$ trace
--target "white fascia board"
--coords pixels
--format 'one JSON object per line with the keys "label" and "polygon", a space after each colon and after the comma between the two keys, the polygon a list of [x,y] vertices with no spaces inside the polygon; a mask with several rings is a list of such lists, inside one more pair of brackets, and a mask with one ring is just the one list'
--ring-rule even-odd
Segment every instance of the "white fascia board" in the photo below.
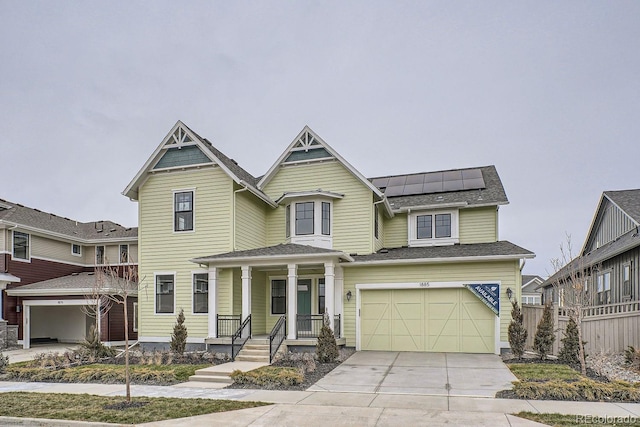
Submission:
{"label": "white fascia board", "polygon": [[243,186],[250,192],[273,208],[277,208],[278,207],[278,203],[274,201],[270,198],[264,193],[252,185],[242,180],[238,183]]}
{"label": "white fascia board", "polygon": [[275,201],[278,204],[286,200],[294,198],[311,197],[322,197],[336,199],[340,199],[344,198],[344,194],[341,194],[328,191],[317,190],[315,191],[307,191],[295,192],[283,193],[283,195]]}
{"label": "white fascia board", "polygon": [[[288,154],[293,148],[299,139],[305,132],[309,132],[320,144],[324,148],[335,158],[345,166],[349,172],[357,178],[375,194],[380,200],[384,200],[385,198],[384,194],[376,187],[363,175],[348,162],[344,158],[319,136],[307,125],[306,125],[296,136],[293,140],[267,172],[260,180],[257,185],[259,189],[263,188],[269,183]],[[385,203],[389,217],[393,217],[393,213],[388,203]]]}
{"label": "white fascia board", "polygon": [[522,254],[518,255],[499,255],[485,256],[463,257],[430,258],[386,260],[362,261],[356,261],[348,263],[339,264],[343,267],[362,266],[387,265],[425,264],[446,263],[473,262],[496,261],[500,261],[519,260],[525,258],[531,259],[536,256],[533,254]]}
{"label": "white fascia board", "polygon": [[238,257],[218,259],[219,258],[203,259],[191,259],[190,261],[197,264],[206,264],[217,267],[222,268],[234,267],[240,264],[252,266],[259,266],[282,265],[290,263],[303,263],[312,260],[318,263],[323,263],[326,261],[331,261],[337,258],[352,262],[354,258],[344,253],[321,253],[317,254],[283,255],[277,255],[254,257]]}
{"label": "white fascia board", "polygon": [[394,209],[394,212],[399,213],[407,213],[415,211],[432,210],[440,209],[461,208],[468,206],[468,202],[454,202],[450,203],[436,204],[426,205],[422,205],[405,207],[397,209]]}
{"label": "white fascia board", "polygon": [[137,237],[106,238],[100,239],[86,239],[78,237],[74,237],[64,234],[54,232],[34,227],[27,226],[17,223],[9,222],[4,220],[0,220],[0,225],[3,225],[7,228],[11,228],[18,227],[23,230],[40,235],[49,236],[68,243],[81,243],[91,245],[96,243],[115,244],[120,242],[133,243],[138,241]]}
{"label": "white fascia board", "polygon": [[21,282],[21,279],[9,273],[0,272],[0,282],[17,283]]}
{"label": "white fascia board", "polygon": [[[26,289],[19,287],[13,288],[6,291],[8,295],[13,296],[69,296],[88,295],[92,295],[96,292],[93,288],[77,289],[78,288],[70,289]],[[99,294],[106,294],[114,296],[122,296],[124,295],[116,290],[103,289],[105,290]],[[128,292],[128,296],[137,296],[138,294],[137,290]]]}

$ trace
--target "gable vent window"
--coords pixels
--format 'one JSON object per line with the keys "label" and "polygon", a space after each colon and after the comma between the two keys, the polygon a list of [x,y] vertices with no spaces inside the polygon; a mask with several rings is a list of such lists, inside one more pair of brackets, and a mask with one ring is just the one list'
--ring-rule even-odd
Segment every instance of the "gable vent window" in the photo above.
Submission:
{"label": "gable vent window", "polygon": [[178,232],[187,231],[194,231],[194,220],[193,201],[194,195],[193,191],[185,191],[183,192],[176,192],[174,195],[174,231]]}

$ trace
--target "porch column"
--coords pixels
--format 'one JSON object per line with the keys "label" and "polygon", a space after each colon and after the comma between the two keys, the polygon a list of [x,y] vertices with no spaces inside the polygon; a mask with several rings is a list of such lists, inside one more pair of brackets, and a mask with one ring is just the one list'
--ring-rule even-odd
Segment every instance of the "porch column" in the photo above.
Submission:
{"label": "porch column", "polygon": [[97,333],[100,340],[101,341],[103,341],[102,336],[101,329],[102,319],[102,315],[101,310],[102,310],[100,297],[98,297],[96,301],[95,299],[96,311],[96,333]]}
{"label": "porch column", "polygon": [[251,313],[251,266],[241,265],[242,295],[242,321],[248,318]]}
{"label": "porch column", "polygon": [[333,261],[324,263],[325,273],[325,311],[329,318],[329,325],[332,330],[334,330],[334,321],[335,307],[334,302],[335,296],[334,291],[335,271],[334,273],[335,266]]}
{"label": "porch column", "polygon": [[210,266],[208,270],[208,337],[213,338],[217,338],[217,276],[218,268]]}
{"label": "porch column", "polygon": [[23,349],[30,349],[30,305],[24,304],[23,302]]}
{"label": "porch column", "polygon": [[287,339],[296,339],[297,331],[297,289],[297,264],[288,264],[288,274],[286,298],[287,304]]}
{"label": "porch column", "polygon": [[3,296],[4,292],[3,292],[6,287],[6,283],[2,282],[0,282],[0,321],[3,321]]}
{"label": "porch column", "polygon": [[344,289],[343,268],[338,265],[335,268],[335,281],[334,285],[335,287],[334,291],[335,298],[334,303],[336,311],[336,314],[340,314],[341,318],[340,326],[341,328],[340,332],[340,337],[344,337],[344,322],[345,324],[344,315]]}

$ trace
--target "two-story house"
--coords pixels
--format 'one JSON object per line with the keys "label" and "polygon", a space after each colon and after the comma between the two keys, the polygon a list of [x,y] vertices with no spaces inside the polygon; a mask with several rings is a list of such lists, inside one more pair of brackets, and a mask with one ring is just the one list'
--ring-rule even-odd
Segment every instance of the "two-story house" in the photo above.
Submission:
{"label": "two-story house", "polygon": [[543,290],[544,300],[556,302],[561,306],[565,304],[562,286],[567,277],[576,276],[584,278],[586,285],[587,299],[591,306],[610,306],[612,312],[631,310],[619,306],[627,303],[640,300],[640,274],[638,267],[640,260],[640,189],[607,191],[601,195],[582,249],[576,258],[549,278],[540,286]]}
{"label": "two-story house", "polygon": [[506,334],[511,312],[506,290],[520,298],[522,260],[535,256],[530,251],[498,238],[498,209],[509,202],[494,166],[371,178],[367,178],[309,128],[305,126],[262,177],[254,177],[179,120],[122,193],[139,204],[139,269],[142,280],[139,303],[139,340],[143,347],[166,347],[178,310],[184,309],[191,347],[218,346],[249,318],[252,336],[269,335],[275,326],[286,325],[286,345],[293,347],[314,342],[325,312],[341,343],[359,350],[385,350],[496,353],[508,345]]}
{"label": "two-story house", "polygon": [[[109,266],[116,268],[136,268],[137,258],[137,228],[126,228],[109,221],[83,223],[0,199],[0,319],[11,325],[18,325],[18,339],[28,349],[31,343],[55,340],[62,342],[79,342],[84,340],[91,325],[97,322],[102,340],[108,344],[124,341],[124,319],[122,306],[115,305],[96,319],[86,307],[96,304],[92,297],[97,289],[94,272],[96,267]],[[137,307],[134,287],[130,304],[130,337],[136,339],[137,317],[133,314]],[[101,286],[103,292],[112,292]]]}

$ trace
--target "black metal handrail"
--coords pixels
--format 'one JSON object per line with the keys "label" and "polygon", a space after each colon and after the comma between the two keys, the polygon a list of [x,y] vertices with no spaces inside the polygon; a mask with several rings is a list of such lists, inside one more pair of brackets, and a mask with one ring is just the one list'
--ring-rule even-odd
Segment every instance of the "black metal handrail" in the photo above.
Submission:
{"label": "black metal handrail", "polygon": [[251,336],[251,315],[248,315],[246,319],[242,323],[236,332],[232,335],[231,352],[231,358],[233,362],[236,357],[246,342]]}
{"label": "black metal handrail", "polygon": [[241,324],[241,315],[223,315],[217,314],[216,317],[217,326],[217,330],[216,337],[231,337],[237,331]]}
{"label": "black metal handrail", "polygon": [[273,361],[273,359],[280,346],[286,337],[286,316],[283,315],[278,319],[271,332],[269,337],[270,347],[270,365]]}
{"label": "black metal handrail", "polygon": [[[315,338],[319,337],[321,328],[322,328],[324,320],[324,315],[320,314],[298,314],[296,320],[297,331],[296,336],[298,338]],[[334,335],[336,338],[340,338],[341,320],[340,314],[334,316]]]}

